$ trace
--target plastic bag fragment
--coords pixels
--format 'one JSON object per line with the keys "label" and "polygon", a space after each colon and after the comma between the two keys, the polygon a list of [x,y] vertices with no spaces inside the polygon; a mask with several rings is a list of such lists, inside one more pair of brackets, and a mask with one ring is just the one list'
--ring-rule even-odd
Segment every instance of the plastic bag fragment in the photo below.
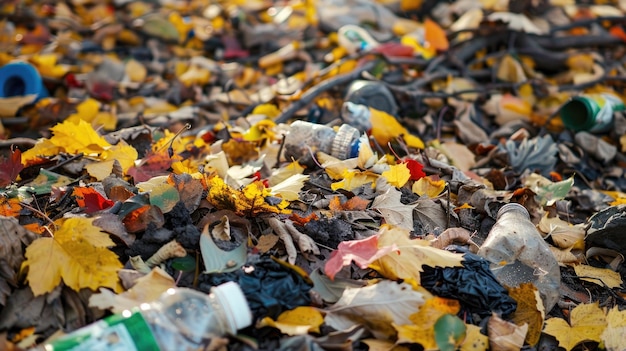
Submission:
{"label": "plastic bag fragment", "polygon": [[235,281],[241,286],[255,318],[262,318],[266,316],[276,319],[282,312],[299,306],[310,305],[311,301],[309,292],[312,287],[305,279],[294,271],[289,270],[269,257],[250,256],[247,263],[240,269],[234,272],[202,275],[198,286],[199,290],[208,292],[212,286],[219,285],[229,281]]}

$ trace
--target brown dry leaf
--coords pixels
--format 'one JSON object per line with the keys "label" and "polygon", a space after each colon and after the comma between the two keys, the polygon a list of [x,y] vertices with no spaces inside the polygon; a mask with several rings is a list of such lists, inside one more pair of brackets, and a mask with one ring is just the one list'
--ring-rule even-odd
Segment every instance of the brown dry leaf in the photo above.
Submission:
{"label": "brown dry leaf", "polygon": [[601,338],[607,351],[622,351],[624,348],[624,335],[626,335],[626,311],[620,311],[616,306],[608,311],[606,318],[607,322],[607,326],[601,336]]}
{"label": "brown dry leaf", "polygon": [[[0,236],[0,262],[1,266],[0,273],[0,286],[7,284],[13,286],[17,286],[17,274],[24,259],[22,246],[26,246],[32,243],[37,237],[37,235],[28,231],[20,225],[17,219],[10,217],[0,216],[0,229],[2,233]],[[9,291],[0,291],[0,305],[6,305],[6,299],[10,293],[10,288]]]}
{"label": "brown dry leaf", "polygon": [[494,313],[493,314],[488,323],[488,334],[490,347],[492,351],[518,351],[523,347],[528,328],[528,325],[518,326],[515,324],[504,320]]}
{"label": "brown dry leaf", "polygon": [[527,343],[533,346],[539,341],[543,326],[545,317],[545,307],[537,289],[532,283],[522,283],[519,287],[509,288],[508,290],[509,294],[517,303],[517,308],[510,318],[518,326],[528,325],[528,332],[525,339]]}
{"label": "brown dry leaf", "polygon": [[600,285],[603,283],[610,288],[617,288],[621,287],[623,283],[621,277],[619,273],[614,271],[607,268],[600,268],[582,264],[573,267],[577,275],[580,279]]}
{"label": "brown dry leaf", "polygon": [[603,310],[599,306],[598,302],[587,304],[580,304],[571,311],[569,325],[565,320],[556,317],[547,319],[545,322],[544,332],[555,337],[558,341],[560,346],[564,348],[568,351],[575,347],[578,344],[584,341],[592,341],[601,342],[601,335],[605,329],[607,324],[606,317]]}
{"label": "brown dry leaf", "polygon": [[549,218],[547,213],[540,221],[537,227],[542,232],[551,236],[554,242],[558,247],[563,249],[572,248],[584,248],[584,239],[586,231],[584,224],[578,225],[572,225],[565,221],[564,221],[557,217],[553,217]]}
{"label": "brown dry leaf", "polygon": [[128,290],[119,294],[115,294],[107,289],[100,289],[100,293],[92,295],[89,300],[89,306],[98,308],[104,310],[110,309],[113,313],[120,313],[127,309],[131,309],[138,306],[143,303],[147,303],[158,299],[160,295],[170,288],[175,288],[176,284],[174,280],[169,274],[159,267],[155,267],[147,274],[137,279],[134,286]]}
{"label": "brown dry leaf", "polygon": [[378,247],[397,245],[399,252],[392,252],[372,263],[370,267],[376,270],[382,275],[389,279],[408,279],[413,282],[419,283],[423,265],[434,267],[457,267],[462,266],[462,255],[439,249],[430,246],[429,241],[417,239],[411,240],[409,236],[409,231],[400,228],[385,225],[380,228]]}
{"label": "brown dry leaf", "polygon": [[498,79],[507,82],[517,83],[522,82],[527,80],[527,77],[520,62],[515,59],[509,54],[506,54],[501,60],[498,66],[496,75]]}
{"label": "brown dry leaf", "polygon": [[413,210],[415,206],[407,205],[404,204],[400,201],[401,197],[401,192],[393,187],[389,187],[383,194],[376,197],[372,203],[371,208],[380,212],[386,223],[392,225],[409,230],[413,230]]}
{"label": "brown dry leaf", "polygon": [[260,253],[264,253],[270,250],[276,245],[279,240],[279,236],[278,236],[274,234],[270,233],[268,234],[262,235],[259,239],[256,246],[255,247]]}
{"label": "brown dry leaf", "polygon": [[557,248],[553,246],[549,246],[550,250],[554,255],[560,265],[569,264],[581,263],[584,256],[581,254],[579,258],[572,252],[572,248],[562,249]]}
{"label": "brown dry leaf", "polygon": [[338,330],[344,330],[357,325],[362,325],[372,332],[377,339],[389,340],[395,337],[396,333],[391,324],[401,325],[410,324],[410,316],[418,311],[420,307],[424,302],[423,295],[415,290],[408,283],[399,283],[387,280],[383,280],[376,284],[360,288],[346,288],[338,302],[326,310],[327,314],[325,320],[326,324]]}

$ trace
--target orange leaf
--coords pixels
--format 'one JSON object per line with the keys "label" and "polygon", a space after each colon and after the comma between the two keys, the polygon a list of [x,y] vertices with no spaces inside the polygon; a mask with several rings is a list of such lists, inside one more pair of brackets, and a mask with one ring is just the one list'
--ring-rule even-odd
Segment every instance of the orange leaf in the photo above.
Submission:
{"label": "orange leaf", "polygon": [[0,196],[0,215],[8,217],[18,217],[20,212],[22,208],[20,202],[18,198],[7,198],[3,196]]}
{"label": "orange leaf", "polygon": [[424,29],[425,33],[424,35],[425,41],[429,43],[434,48],[439,51],[444,51],[448,50],[449,46],[449,42],[445,32],[436,22],[429,19],[426,19],[424,23]]}
{"label": "orange leaf", "polygon": [[344,209],[344,210],[351,211],[362,211],[366,209],[370,202],[370,201],[357,196],[351,198],[342,205]]}

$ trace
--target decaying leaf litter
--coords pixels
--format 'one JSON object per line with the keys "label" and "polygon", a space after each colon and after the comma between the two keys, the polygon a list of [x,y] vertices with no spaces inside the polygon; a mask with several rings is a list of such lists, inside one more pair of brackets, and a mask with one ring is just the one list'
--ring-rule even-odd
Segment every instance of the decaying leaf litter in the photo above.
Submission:
{"label": "decaying leaf litter", "polygon": [[[5,66],[20,60],[35,68],[44,81],[41,96],[6,93],[0,100],[4,158],[0,163],[2,226],[1,325],[5,347],[28,347],[155,298],[170,287],[185,286],[204,291],[227,280],[241,283],[254,314],[255,324],[229,340],[228,349],[424,349],[433,350],[596,349],[619,350],[623,344],[624,239],[626,120],[622,112],[613,112],[611,128],[599,133],[563,127],[559,108],[577,94],[610,94],[624,100],[624,1],[578,4],[571,1],[458,1],[450,4],[433,1],[237,1],[143,2],[78,0],[61,2],[21,1],[2,4],[0,65]],[[495,282],[476,253],[493,225],[498,208],[511,201],[524,205],[561,265],[560,301],[552,310],[546,310],[533,283],[507,288],[498,284],[487,295],[484,284]],[[363,134],[357,156],[345,161],[311,148],[299,159],[286,157],[284,147],[293,120],[338,126],[349,120],[343,104],[350,84],[357,79],[375,82],[393,94],[393,115],[369,108],[371,126]],[[442,275],[459,280],[443,286]],[[352,38],[345,28],[351,28],[362,36]]]}

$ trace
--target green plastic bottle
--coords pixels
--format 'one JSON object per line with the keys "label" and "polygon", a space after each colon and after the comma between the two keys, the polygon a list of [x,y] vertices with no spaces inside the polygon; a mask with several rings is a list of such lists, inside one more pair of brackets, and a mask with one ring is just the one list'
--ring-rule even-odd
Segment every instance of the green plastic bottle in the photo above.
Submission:
{"label": "green plastic bottle", "polygon": [[621,111],[625,109],[623,101],[618,97],[614,95],[604,93],[602,94],[587,94],[573,97],[561,107],[560,112],[561,119],[566,127],[576,132],[581,131],[587,131],[593,133],[609,131],[613,122],[613,116],[615,111]]}

